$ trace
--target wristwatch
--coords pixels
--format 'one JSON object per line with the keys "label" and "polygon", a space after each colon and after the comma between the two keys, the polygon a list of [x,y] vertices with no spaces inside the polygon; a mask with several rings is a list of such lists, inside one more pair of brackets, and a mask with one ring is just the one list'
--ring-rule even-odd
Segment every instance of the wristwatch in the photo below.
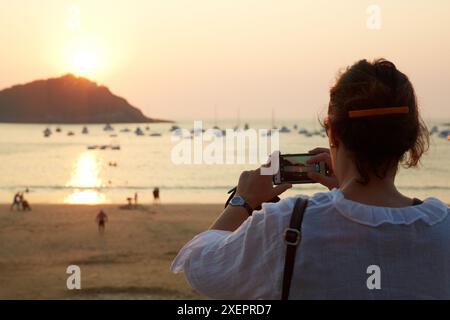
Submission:
{"label": "wristwatch", "polygon": [[245,200],[243,197],[239,196],[236,196],[231,199],[230,204],[232,206],[241,206],[246,209],[250,217],[252,215],[253,209]]}

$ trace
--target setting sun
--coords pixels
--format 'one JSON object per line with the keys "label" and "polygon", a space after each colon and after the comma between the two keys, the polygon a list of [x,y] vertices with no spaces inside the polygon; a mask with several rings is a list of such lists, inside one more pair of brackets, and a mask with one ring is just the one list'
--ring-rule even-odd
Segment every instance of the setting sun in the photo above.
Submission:
{"label": "setting sun", "polygon": [[71,59],[70,71],[76,75],[87,76],[92,76],[96,70],[98,66],[98,59],[97,55],[93,52],[85,51],[79,51],[74,53]]}
{"label": "setting sun", "polygon": [[97,79],[104,68],[106,57],[104,48],[106,48],[99,37],[95,37],[91,35],[85,35],[81,34],[73,38],[69,39],[62,51],[62,55],[64,72],[86,77]]}

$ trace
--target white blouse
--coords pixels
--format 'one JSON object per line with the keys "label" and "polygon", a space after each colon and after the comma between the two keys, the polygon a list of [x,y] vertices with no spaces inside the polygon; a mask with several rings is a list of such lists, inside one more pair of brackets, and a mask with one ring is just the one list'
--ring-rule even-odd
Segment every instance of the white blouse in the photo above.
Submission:
{"label": "white blouse", "polygon": [[[302,240],[298,248],[291,288],[290,299],[450,299],[450,228],[449,207],[438,199],[429,198],[419,205],[402,208],[388,208],[365,205],[345,199],[341,191],[335,188],[330,192],[316,194],[309,199],[302,226]],[[284,230],[288,227],[296,197],[289,197],[277,203],[266,203],[234,232],[210,230],[196,236],[182,248],[170,267],[174,273],[183,272],[191,286],[207,297],[215,299],[280,299],[286,246],[283,236]],[[380,268],[381,288],[375,289],[367,287],[368,269],[373,264]]]}

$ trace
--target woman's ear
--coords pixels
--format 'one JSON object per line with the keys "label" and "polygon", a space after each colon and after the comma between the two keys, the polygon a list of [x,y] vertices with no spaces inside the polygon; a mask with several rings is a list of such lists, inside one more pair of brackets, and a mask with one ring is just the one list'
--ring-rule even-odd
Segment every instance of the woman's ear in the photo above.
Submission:
{"label": "woman's ear", "polygon": [[328,132],[329,142],[330,148],[333,148],[338,147],[339,143],[337,136],[335,132],[335,131],[331,125],[332,124],[328,124]]}

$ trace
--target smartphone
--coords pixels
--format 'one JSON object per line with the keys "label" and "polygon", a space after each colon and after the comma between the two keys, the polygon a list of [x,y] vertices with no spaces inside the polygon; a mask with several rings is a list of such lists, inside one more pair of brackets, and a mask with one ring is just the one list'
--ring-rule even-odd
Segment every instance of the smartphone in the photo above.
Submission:
{"label": "smartphone", "polygon": [[307,172],[317,172],[322,174],[327,175],[329,171],[326,162],[319,162],[312,164],[307,164],[307,160],[314,156],[313,154],[307,154],[289,154],[283,155],[279,154],[279,169],[277,173],[273,176],[273,181],[275,185],[286,183],[293,184],[298,184],[317,183],[309,178],[308,179]]}

